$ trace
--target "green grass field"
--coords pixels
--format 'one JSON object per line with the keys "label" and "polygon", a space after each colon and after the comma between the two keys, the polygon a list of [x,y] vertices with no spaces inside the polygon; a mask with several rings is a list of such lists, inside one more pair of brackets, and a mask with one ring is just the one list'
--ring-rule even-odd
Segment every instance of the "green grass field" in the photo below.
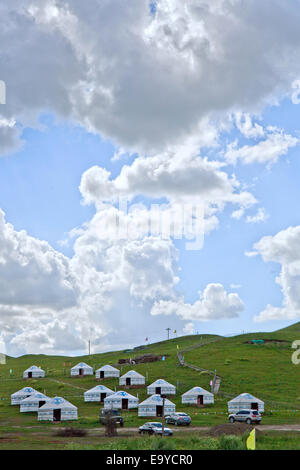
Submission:
{"label": "green grass field", "polygon": [[[291,360],[292,351],[291,342],[300,338],[300,322],[288,328],[272,333],[256,333],[227,338],[207,335],[187,336],[149,345],[145,349],[127,353],[121,351],[80,357],[66,357],[35,355],[29,355],[18,358],[7,358],[7,363],[0,366],[0,449],[8,448],[12,445],[22,446],[22,442],[26,442],[30,448],[61,448],[60,439],[56,438],[52,447],[53,438],[47,439],[53,434],[53,430],[67,425],[37,422],[37,413],[19,413],[19,406],[10,406],[10,395],[26,385],[30,386],[51,396],[62,396],[78,407],[79,420],[69,425],[93,430],[99,427],[98,417],[100,405],[96,403],[83,403],[83,392],[98,384],[94,377],[71,378],[69,363],[73,366],[80,361],[86,362],[95,368],[108,364],[116,365],[119,359],[147,353],[166,355],[166,360],[152,363],[137,365],[133,368],[147,377],[147,385],[162,377],[177,386],[177,396],[171,399],[176,405],[176,411],[185,411],[191,415],[194,426],[211,426],[225,422],[227,418],[227,400],[243,392],[249,392],[265,401],[265,413],[262,424],[287,424],[300,423],[300,367],[293,364]],[[222,378],[220,393],[215,399],[215,405],[203,408],[181,405],[181,395],[194,386],[199,385],[209,390],[210,375],[180,366],[177,357],[177,344],[186,362],[204,368],[216,371]],[[41,366],[48,373],[45,379],[22,380],[22,372],[31,365]],[[137,427],[148,419],[137,417],[137,410],[124,412],[125,427]],[[271,339],[285,341],[258,345],[246,344],[251,339]],[[134,389],[129,392],[139,397],[140,402],[147,398],[146,387],[142,389]],[[110,388],[120,390],[117,379],[101,382]],[[123,364],[121,370],[122,374],[134,367]],[[69,445],[85,445],[78,437],[77,443],[72,439]],[[110,441],[102,438],[104,448],[110,448]],[[183,437],[182,446],[188,445],[189,439]],[[95,442],[86,441],[86,445],[96,445]],[[15,437],[8,442],[9,435]]]}

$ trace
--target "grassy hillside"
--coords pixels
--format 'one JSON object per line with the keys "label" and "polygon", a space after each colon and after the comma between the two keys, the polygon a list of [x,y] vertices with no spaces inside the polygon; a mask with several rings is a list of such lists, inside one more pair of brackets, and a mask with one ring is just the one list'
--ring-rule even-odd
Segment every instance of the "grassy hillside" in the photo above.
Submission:
{"label": "grassy hillside", "polygon": [[[188,412],[192,417],[194,425],[204,426],[224,422],[227,418],[227,402],[229,398],[243,392],[249,392],[266,401],[266,412],[263,424],[300,423],[300,366],[293,365],[291,361],[291,342],[296,339],[300,339],[300,323],[273,333],[259,333],[243,335],[231,338],[225,338],[211,335],[187,336],[150,345],[141,350],[125,353],[121,351],[74,358],[57,356],[29,355],[18,358],[7,358],[7,365],[0,365],[0,432],[10,432],[22,427],[22,434],[26,430],[29,434],[35,429],[47,429],[54,425],[47,423],[37,423],[37,414],[20,414],[18,406],[10,407],[10,394],[29,384],[50,396],[58,395],[66,398],[78,407],[79,420],[71,425],[90,428],[98,427],[99,403],[84,403],[82,393],[97,384],[95,378],[70,378],[70,362],[72,366],[80,361],[84,361],[96,368],[105,364],[117,364],[118,359],[135,356],[144,353],[154,353],[168,356],[166,361],[136,365],[135,369],[147,377],[147,385],[159,378],[164,378],[177,386],[177,395],[173,400],[176,404],[176,409]],[[179,366],[177,355],[177,344],[184,357],[186,362],[216,371],[222,378],[220,393],[216,398],[214,406],[202,409],[181,405],[181,394],[198,384],[209,390],[210,375]],[[22,371],[32,365],[41,366],[47,373],[47,377],[43,379],[22,380]],[[147,419],[137,417],[137,411],[123,412],[127,427],[139,425]],[[260,345],[246,344],[251,339],[281,340]],[[146,388],[138,390],[133,389],[130,393],[138,394],[140,402],[146,398]],[[104,381],[105,385],[113,389],[120,389],[116,379]],[[125,365],[119,367],[123,374],[134,367]]]}

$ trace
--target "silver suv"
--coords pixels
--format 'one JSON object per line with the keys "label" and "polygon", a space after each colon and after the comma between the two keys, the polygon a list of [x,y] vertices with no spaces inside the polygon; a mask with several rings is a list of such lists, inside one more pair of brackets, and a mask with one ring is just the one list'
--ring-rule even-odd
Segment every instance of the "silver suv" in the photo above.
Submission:
{"label": "silver suv", "polygon": [[230,414],[229,417],[229,421],[232,423],[236,422],[234,421],[241,422],[247,422],[245,423],[250,424],[254,423],[259,424],[261,421],[262,417],[260,413],[256,410],[242,410],[234,414]]}

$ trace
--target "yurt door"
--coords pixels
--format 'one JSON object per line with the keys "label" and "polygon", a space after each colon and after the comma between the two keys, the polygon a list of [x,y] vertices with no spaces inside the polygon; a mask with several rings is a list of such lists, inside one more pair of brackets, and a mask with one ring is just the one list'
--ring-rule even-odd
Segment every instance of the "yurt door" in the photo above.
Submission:
{"label": "yurt door", "polygon": [[253,402],[252,404],[251,402],[251,409],[254,410],[258,410],[258,403]]}
{"label": "yurt door", "polygon": [[161,393],[161,387],[156,387],[155,390],[155,394],[156,394],[160,395]]}
{"label": "yurt door", "polygon": [[106,397],[107,394],[105,393],[101,393],[100,396],[100,402],[102,403]]}
{"label": "yurt door", "polygon": [[84,369],[80,368],[79,371],[79,375],[82,376],[84,375]]}
{"label": "yurt door", "polygon": [[39,401],[39,405],[38,406],[39,408],[45,404],[47,402],[45,401]]}
{"label": "yurt door", "polygon": [[32,372],[28,372],[28,378],[32,378]]}
{"label": "yurt door", "polygon": [[61,420],[61,409],[54,409],[53,412],[53,421],[56,422],[60,422]]}
{"label": "yurt door", "polygon": [[100,378],[104,378],[104,371],[100,371]]}
{"label": "yurt door", "polygon": [[156,408],[156,416],[158,417],[162,417],[163,413],[163,406],[161,406],[157,405]]}
{"label": "yurt door", "polygon": [[128,399],[122,399],[122,409],[128,409]]}
{"label": "yurt door", "polygon": [[197,404],[201,406],[202,404],[203,406],[203,395],[199,395],[197,400]]}
{"label": "yurt door", "polygon": [[126,378],[126,386],[130,386],[131,384],[131,379],[130,378]]}

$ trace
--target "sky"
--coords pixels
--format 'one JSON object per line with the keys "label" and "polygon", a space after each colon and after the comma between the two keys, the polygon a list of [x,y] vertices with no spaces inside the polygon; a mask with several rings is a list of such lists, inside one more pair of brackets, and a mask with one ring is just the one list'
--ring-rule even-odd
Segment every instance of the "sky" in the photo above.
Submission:
{"label": "sky", "polygon": [[0,5],[0,83],[6,87],[5,99],[0,99],[0,351],[12,355],[31,353],[76,355],[86,353],[89,339],[94,353],[167,339],[167,328],[171,328],[171,337],[193,333],[231,335],[243,332],[272,331],[300,321],[300,224],[299,220],[300,66],[299,1],[273,0],[159,0],[153,3],[146,0],[91,0],[16,0]]}

